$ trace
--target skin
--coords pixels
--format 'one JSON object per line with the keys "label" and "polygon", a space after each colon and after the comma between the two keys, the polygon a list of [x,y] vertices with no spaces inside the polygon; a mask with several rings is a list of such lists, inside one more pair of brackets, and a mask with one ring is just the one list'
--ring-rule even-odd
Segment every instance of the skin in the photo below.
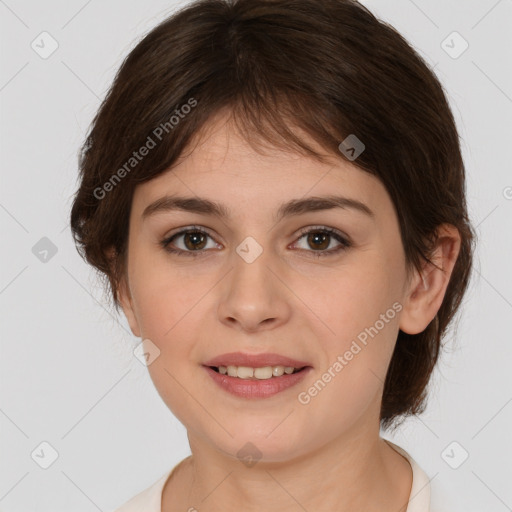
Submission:
{"label": "skin", "polygon": [[[422,272],[407,276],[398,220],[390,197],[379,180],[333,154],[331,164],[323,164],[305,156],[274,148],[258,152],[240,137],[227,117],[219,116],[212,120],[196,147],[171,170],[136,187],[131,212],[126,276],[119,288],[120,302],[134,335],[153,342],[161,353],[148,367],[153,383],[170,410],[186,426],[192,455],[180,463],[165,485],[162,501],[163,512],[195,510],[221,511],[338,511],[397,512],[405,510],[413,481],[409,462],[379,437],[379,415],[384,381],[399,329],[414,335],[424,330],[440,308],[460,246],[459,232],[450,225],[442,225],[434,260],[444,271],[426,265]],[[252,400],[236,397],[217,387],[200,365],[219,354],[234,351],[253,353],[274,352],[309,362],[313,369],[300,384],[269,398]],[[306,213],[274,223],[273,216],[282,203],[292,198],[329,195],[335,191],[364,202],[376,213],[374,219],[349,208]],[[300,404],[297,394],[308,389],[348,349],[357,335],[376,322],[397,301],[403,307],[333,379],[307,404]],[[203,197],[226,204],[233,216],[226,222],[212,216],[181,211],[161,212],[143,221],[143,208],[167,193]],[[203,255],[195,257],[171,254],[158,244],[165,237],[194,225],[210,230],[202,246]],[[319,243],[299,233],[299,229],[320,226],[335,228],[351,239],[352,246],[335,254],[314,258]],[[235,248],[249,235],[261,245],[263,253],[250,264],[240,257]],[[236,454],[250,440],[262,454],[256,464],[248,468]],[[175,239],[172,246],[191,252],[194,244],[181,235]],[[332,236],[323,247],[324,252],[341,246]]]}

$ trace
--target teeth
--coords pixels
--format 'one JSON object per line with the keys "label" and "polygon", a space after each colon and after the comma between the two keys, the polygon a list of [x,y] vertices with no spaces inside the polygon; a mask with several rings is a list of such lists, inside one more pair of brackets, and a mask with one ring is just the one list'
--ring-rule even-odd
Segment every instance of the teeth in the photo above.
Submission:
{"label": "teeth", "polygon": [[255,379],[265,380],[274,377],[278,377],[284,374],[291,374],[299,370],[293,367],[277,366],[270,366],[255,368],[240,366],[218,366],[219,373],[233,377],[236,377],[244,379],[257,378]]}

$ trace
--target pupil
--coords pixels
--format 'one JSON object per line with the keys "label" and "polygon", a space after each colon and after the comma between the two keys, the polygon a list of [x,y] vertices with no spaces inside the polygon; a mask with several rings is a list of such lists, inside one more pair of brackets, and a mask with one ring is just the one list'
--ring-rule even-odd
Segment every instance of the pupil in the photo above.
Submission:
{"label": "pupil", "polygon": [[309,243],[313,242],[313,244],[318,244],[317,238],[321,238],[323,240],[319,243],[323,245],[322,246],[317,248],[323,249],[327,247],[328,247],[329,243],[325,243],[329,236],[328,234],[322,233],[315,233],[309,235],[308,240]]}
{"label": "pupil", "polygon": [[[185,243],[188,249],[200,249],[203,247],[198,247],[198,245],[194,245],[198,242],[204,241],[203,239],[205,238],[203,233],[195,232],[191,233],[187,233],[185,236]],[[192,244],[187,243],[191,240]]]}

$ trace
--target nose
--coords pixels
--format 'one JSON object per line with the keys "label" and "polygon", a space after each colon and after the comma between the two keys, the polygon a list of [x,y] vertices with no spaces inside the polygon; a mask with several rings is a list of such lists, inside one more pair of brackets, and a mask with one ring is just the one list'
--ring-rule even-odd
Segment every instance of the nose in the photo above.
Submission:
{"label": "nose", "polygon": [[242,331],[251,332],[276,328],[289,320],[291,313],[291,292],[283,282],[283,277],[279,276],[279,263],[271,257],[270,251],[264,251],[253,261],[247,260],[235,253],[233,257],[233,268],[223,281],[218,309],[219,320],[232,328],[234,327]]}

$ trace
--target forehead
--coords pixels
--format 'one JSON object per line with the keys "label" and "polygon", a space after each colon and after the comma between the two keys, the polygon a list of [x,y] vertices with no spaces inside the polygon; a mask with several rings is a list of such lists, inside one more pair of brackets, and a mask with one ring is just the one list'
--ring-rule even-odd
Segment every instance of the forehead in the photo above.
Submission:
{"label": "forehead", "polygon": [[342,195],[379,208],[379,202],[389,200],[384,187],[378,179],[337,155],[328,155],[313,139],[301,132],[299,136],[325,157],[325,164],[314,158],[257,141],[255,146],[246,141],[226,115],[218,115],[199,132],[189,147],[171,168],[155,178],[136,187],[133,200],[133,209],[141,215],[147,205],[165,195],[198,196],[225,204],[241,205],[245,208],[277,208],[287,200],[309,196]]}

